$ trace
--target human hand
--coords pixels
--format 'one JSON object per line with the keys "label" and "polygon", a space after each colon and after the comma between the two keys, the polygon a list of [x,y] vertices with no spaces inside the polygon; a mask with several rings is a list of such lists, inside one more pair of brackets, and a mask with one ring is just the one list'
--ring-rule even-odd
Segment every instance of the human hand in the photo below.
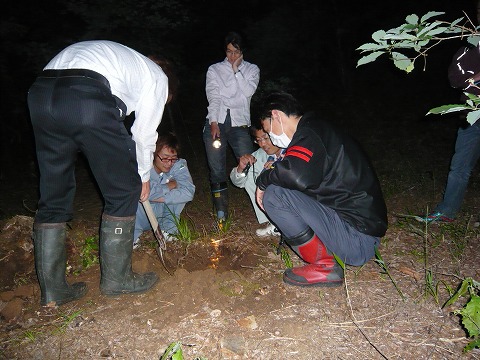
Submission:
{"label": "human hand", "polygon": [[275,161],[271,160],[269,161],[267,161],[264,165],[264,169],[270,169],[272,165]]}
{"label": "human hand", "polygon": [[213,122],[210,124],[210,128],[212,139],[213,140],[214,140],[218,137],[220,137],[220,129],[218,123],[219,122]]}
{"label": "human hand", "polygon": [[244,154],[246,155],[241,156],[237,167],[237,173],[241,173],[245,168],[248,164],[253,164],[257,161],[255,157],[253,155],[249,154]]}
{"label": "human hand", "polygon": [[235,74],[238,70],[238,67],[241,63],[243,60],[243,54],[241,54],[234,62],[232,65],[232,68]]}
{"label": "human hand", "polygon": [[175,179],[169,179],[167,185],[170,191],[171,190],[177,188],[177,183]]}
{"label": "human hand", "polygon": [[263,204],[263,201],[264,191],[260,190],[257,186],[256,193],[256,201],[259,207],[262,211],[265,211]]}
{"label": "human hand", "polygon": [[142,188],[140,198],[140,202],[144,202],[144,201],[148,200],[148,199],[150,192],[150,181],[148,181],[142,183]]}

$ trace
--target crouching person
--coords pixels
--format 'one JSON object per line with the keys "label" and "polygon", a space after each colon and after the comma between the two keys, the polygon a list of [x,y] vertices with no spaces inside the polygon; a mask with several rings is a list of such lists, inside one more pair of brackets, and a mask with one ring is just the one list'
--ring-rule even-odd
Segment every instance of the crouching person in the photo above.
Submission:
{"label": "crouching person", "polygon": [[[179,150],[179,143],[177,137],[171,133],[159,136],[154,154],[153,167],[150,174],[150,191],[149,200],[163,234],[166,242],[176,240],[175,234],[178,234],[177,224],[181,213],[186,203],[192,200],[194,196],[195,187],[188,169],[186,160],[178,157]],[[135,241],[133,247],[136,248],[140,245],[139,238],[143,231],[152,230],[143,206],[140,202],[137,209],[134,237]]]}
{"label": "crouching person", "polygon": [[285,270],[283,278],[286,283],[299,286],[337,286],[343,283],[343,271],[333,256],[334,253],[347,264],[358,266],[362,265],[374,256],[375,250],[387,228],[386,207],[378,180],[371,164],[364,152],[354,140],[323,120],[316,114],[309,112],[304,114],[298,102],[288,93],[274,93],[267,97],[261,108],[260,117],[264,130],[269,134],[274,144],[279,147],[287,148],[284,159],[273,168],[263,172],[257,179],[256,199],[260,207],[264,209],[269,217],[279,228],[285,241],[307,265]]}

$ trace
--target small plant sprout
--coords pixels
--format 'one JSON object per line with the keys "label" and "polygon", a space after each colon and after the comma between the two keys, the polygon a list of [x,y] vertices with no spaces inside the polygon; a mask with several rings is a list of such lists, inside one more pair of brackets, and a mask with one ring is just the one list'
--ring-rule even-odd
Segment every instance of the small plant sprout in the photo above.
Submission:
{"label": "small plant sprout", "polygon": [[86,238],[82,247],[80,255],[82,259],[82,265],[84,269],[87,269],[93,265],[99,263],[98,254],[98,236],[91,236]]}
{"label": "small plant sprout", "polygon": [[383,259],[377,247],[375,247],[375,257],[374,261],[379,265],[382,270],[382,273],[387,275],[391,281],[397,291],[400,295],[403,301],[404,300],[405,302],[406,298],[405,296],[398,286],[396,282],[390,274],[388,266]]}

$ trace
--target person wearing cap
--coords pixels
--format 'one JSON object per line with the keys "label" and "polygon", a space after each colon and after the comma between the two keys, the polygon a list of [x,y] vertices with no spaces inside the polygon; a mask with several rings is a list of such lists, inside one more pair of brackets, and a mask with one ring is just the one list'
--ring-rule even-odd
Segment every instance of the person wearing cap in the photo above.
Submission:
{"label": "person wearing cap", "polygon": [[253,153],[253,144],[249,132],[249,127],[251,123],[250,114],[250,103],[259,83],[260,77],[260,71],[257,65],[244,61],[244,44],[243,39],[237,32],[231,32],[226,35],[224,42],[225,59],[221,62],[211,65],[208,69],[206,76],[206,94],[208,102],[208,114],[203,130],[203,138],[210,174],[210,183],[212,199],[215,211],[215,216],[220,226],[228,217],[228,196],[226,163],[227,149],[230,145],[237,160],[243,155]]}
{"label": "person wearing cap", "polygon": [[256,198],[258,205],[277,226],[282,234],[282,238],[306,264],[288,269],[283,273],[283,280],[288,284],[298,286],[340,286],[343,282],[343,270],[336,260],[334,254],[346,264],[360,267],[375,255],[375,250],[387,228],[387,212],[378,178],[366,154],[355,140],[313,112],[304,112],[298,101],[290,93],[278,92],[268,95],[261,104],[259,117],[263,127],[276,146],[286,148],[285,157],[272,169],[268,169],[258,176]]}
{"label": "person wearing cap", "polygon": [[[134,224],[138,202],[148,199],[150,188],[150,174],[157,135],[156,130],[162,118],[165,105],[173,97],[176,83],[174,74],[165,64],[163,68],[157,62],[122,44],[104,40],[95,40],[75,43],[60,51],[45,67],[30,88],[28,94],[28,103],[35,140],[40,177],[40,197],[33,228],[35,264],[41,292],[41,305],[51,304],[60,305],[80,298],[87,293],[85,282],[69,284],[65,278],[66,258],[66,223],[73,218],[73,203],[75,192],[75,163],[79,151],[84,153],[104,200],[99,240],[101,273],[100,286],[101,292],[106,295],[117,295],[143,292],[151,288],[159,278],[154,272],[139,274],[132,271],[131,265]],[[123,123],[125,116],[135,112],[135,117],[130,136]]]}
{"label": "person wearing cap", "polygon": [[258,223],[264,225],[256,230],[256,235],[260,237],[272,236],[280,236],[280,233],[274,224],[270,222],[264,211],[259,208],[256,202],[255,196],[256,186],[255,182],[257,178],[265,169],[269,169],[274,167],[277,161],[281,161],[284,155],[284,150],[272,144],[269,135],[263,131],[262,127],[256,126],[252,126],[251,131],[254,142],[260,147],[251,154],[246,154],[240,157],[238,165],[231,170],[230,175],[230,179],[235,186],[245,189],[252,203]]}

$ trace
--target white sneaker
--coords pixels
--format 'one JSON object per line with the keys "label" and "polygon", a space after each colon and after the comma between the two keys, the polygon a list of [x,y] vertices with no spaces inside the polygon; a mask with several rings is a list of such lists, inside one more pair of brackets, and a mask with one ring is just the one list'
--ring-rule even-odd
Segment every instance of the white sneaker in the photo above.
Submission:
{"label": "white sneaker", "polygon": [[256,231],[256,235],[260,237],[272,236],[280,236],[280,232],[276,229],[276,226],[270,223],[268,223],[268,225],[266,227],[257,229]]}
{"label": "white sneaker", "polygon": [[134,240],[133,244],[133,248],[134,250],[139,248],[140,246],[140,242],[139,238],[138,238]]}
{"label": "white sneaker", "polygon": [[178,240],[175,236],[166,232],[162,230],[162,232],[165,242],[172,242]]}

